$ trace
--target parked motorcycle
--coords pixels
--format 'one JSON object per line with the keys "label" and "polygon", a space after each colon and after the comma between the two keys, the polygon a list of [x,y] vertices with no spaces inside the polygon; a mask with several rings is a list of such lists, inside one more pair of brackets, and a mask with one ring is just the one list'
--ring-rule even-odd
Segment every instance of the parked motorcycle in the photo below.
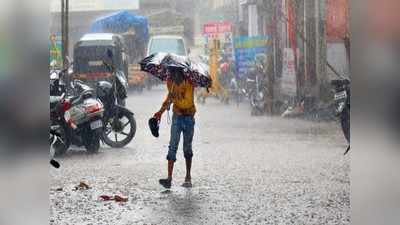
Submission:
{"label": "parked motorcycle", "polygon": [[[115,71],[114,67],[106,62],[103,63],[105,64],[113,74],[112,82],[102,81],[97,82],[97,96],[104,104],[105,109],[103,119],[104,128],[101,135],[101,139],[108,145],[115,148],[121,148],[127,145],[134,138],[136,131],[136,123],[133,113],[125,107],[125,101],[127,97],[127,82],[124,75],[119,71]],[[111,50],[107,55],[112,59],[113,56]]]}
{"label": "parked motorcycle", "polygon": [[340,120],[342,130],[347,141],[350,145],[350,80],[346,79],[338,79],[340,80],[335,80],[331,81],[331,83],[334,87],[335,91],[334,98],[336,111],[336,115]]}
{"label": "parked motorcycle", "polygon": [[74,80],[71,84],[73,95],[67,96],[65,92],[60,96],[50,96],[50,113],[51,125],[50,130],[58,134],[61,138],[62,142],[54,143],[55,155],[61,155],[65,153],[71,144],[78,146],[84,146],[89,153],[94,153],[98,152],[100,145],[100,139],[103,128],[103,124],[102,120],[104,109],[102,102],[98,99],[94,97],[93,89],[83,83],[82,81]]}
{"label": "parked motorcycle", "polygon": [[262,64],[255,64],[253,68],[251,68],[245,80],[245,88],[242,89],[242,92],[248,97],[250,101],[251,111],[251,115],[261,115],[264,113],[265,109],[265,95],[266,91],[264,69]]}

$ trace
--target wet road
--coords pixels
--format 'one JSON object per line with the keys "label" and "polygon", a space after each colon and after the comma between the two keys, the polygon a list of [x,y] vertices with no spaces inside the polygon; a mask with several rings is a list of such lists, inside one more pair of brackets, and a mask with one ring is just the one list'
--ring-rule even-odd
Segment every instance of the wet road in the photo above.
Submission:
{"label": "wet road", "polygon": [[[350,186],[350,156],[342,156],[346,145],[338,125],[334,123],[319,123],[300,120],[265,117],[251,117],[247,104],[226,106],[211,98],[205,105],[197,104],[195,135],[193,145],[194,154],[192,171],[193,189],[187,189],[180,187],[185,175],[183,152],[180,144],[174,177],[173,186],[170,192],[165,191],[158,184],[158,179],[166,176],[166,157],[169,135],[169,126],[167,122],[167,113],[163,115],[159,138],[153,138],[147,126],[147,120],[160,106],[166,91],[160,88],[150,92],[146,91],[142,94],[131,94],[127,102],[128,106],[135,114],[138,126],[136,137],[125,149],[113,149],[103,146],[98,155],[88,155],[82,150],[74,149],[61,158],[62,168],[58,170],[50,169],[51,182],[50,191],[50,224],[122,224],[290,224],[350,224],[350,202],[349,198]],[[129,201],[125,203],[107,202],[100,201],[98,197],[103,194],[112,195],[117,194],[129,197]],[[86,182],[91,189],[74,191],[74,187],[82,181]]]}

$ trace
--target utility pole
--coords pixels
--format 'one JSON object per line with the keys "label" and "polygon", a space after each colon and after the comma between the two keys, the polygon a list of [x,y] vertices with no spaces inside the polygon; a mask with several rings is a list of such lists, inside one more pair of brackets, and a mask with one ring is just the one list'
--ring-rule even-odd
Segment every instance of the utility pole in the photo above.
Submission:
{"label": "utility pole", "polygon": [[277,14],[276,3],[272,3],[273,8],[272,17],[272,28],[273,52],[273,75],[275,79],[277,76],[277,29],[278,23]]}
{"label": "utility pole", "polygon": [[303,41],[304,61],[304,90],[303,95],[304,93],[304,98],[307,94],[308,84],[309,77],[308,76],[307,62],[308,64],[308,46],[306,41],[307,39],[307,8],[306,1],[303,1],[303,10],[304,8],[303,15],[303,31],[304,37]]}
{"label": "utility pole", "polygon": [[314,4],[315,12],[315,16],[314,14],[315,20],[315,33],[314,31],[315,37],[315,55],[314,59],[315,63],[315,78],[316,82],[313,87],[313,97],[319,97],[319,89],[321,77],[320,63],[321,41],[320,43],[321,38],[320,31],[320,7],[320,0],[315,0]]}
{"label": "utility pole", "polygon": [[304,23],[305,31],[304,33],[306,45],[304,49],[305,49],[305,93],[304,105],[306,113],[311,112],[315,105],[315,101],[316,93],[315,95],[316,87],[316,83],[317,69],[316,65],[317,51],[315,45],[318,39],[316,36],[317,19],[316,16],[316,0],[304,0],[304,19],[305,19]]}
{"label": "utility pole", "polygon": [[65,4],[64,0],[61,0],[61,52],[63,62],[62,63],[62,67],[65,68],[65,35]]}
{"label": "utility pole", "polygon": [[64,69],[67,65],[67,56],[69,56],[69,0],[61,0],[61,26],[62,46],[62,53],[63,63],[63,67]]}
{"label": "utility pole", "polygon": [[69,0],[66,0],[65,9],[65,43],[66,41],[65,46],[65,55],[68,56],[69,56]]}

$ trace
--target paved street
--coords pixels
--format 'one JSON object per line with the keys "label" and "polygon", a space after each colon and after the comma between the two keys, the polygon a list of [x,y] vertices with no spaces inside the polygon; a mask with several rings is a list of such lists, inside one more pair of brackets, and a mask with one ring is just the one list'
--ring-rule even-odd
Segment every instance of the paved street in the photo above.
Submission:
{"label": "paved street", "polygon": [[[169,126],[167,122],[167,113],[163,115],[159,138],[154,138],[148,129],[147,121],[152,114],[158,110],[166,92],[163,88],[145,92],[140,95],[133,92],[128,99],[127,105],[135,114],[138,126],[134,140],[125,149],[112,149],[104,146],[97,155],[88,155],[80,149],[73,149],[59,159],[63,166],[58,170],[51,168],[50,205],[50,224],[64,225],[91,224],[95,225],[162,224],[293,224],[350,224],[350,218],[350,155],[343,156],[346,144],[338,124],[331,122],[316,123],[302,120],[265,117],[251,117],[247,104],[226,106],[221,104],[217,100],[211,99],[204,105],[197,104],[195,135],[193,145],[193,189],[187,189],[180,187],[185,175],[185,167],[182,149],[180,144],[172,189],[168,192],[159,186],[158,179],[166,176],[166,156],[169,137]],[[98,197],[103,194],[112,195],[116,194],[129,197],[128,203],[121,203],[100,201]],[[72,190],[82,181],[92,187],[88,190]]]}

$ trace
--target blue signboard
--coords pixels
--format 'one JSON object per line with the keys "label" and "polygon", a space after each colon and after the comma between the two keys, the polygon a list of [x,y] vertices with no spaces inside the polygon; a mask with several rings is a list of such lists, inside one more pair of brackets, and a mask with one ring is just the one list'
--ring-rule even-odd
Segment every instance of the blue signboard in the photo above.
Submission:
{"label": "blue signboard", "polygon": [[234,38],[235,57],[237,72],[239,77],[243,77],[246,76],[249,69],[257,54],[267,54],[272,44],[271,39],[267,36],[256,36],[252,37],[244,36]]}

